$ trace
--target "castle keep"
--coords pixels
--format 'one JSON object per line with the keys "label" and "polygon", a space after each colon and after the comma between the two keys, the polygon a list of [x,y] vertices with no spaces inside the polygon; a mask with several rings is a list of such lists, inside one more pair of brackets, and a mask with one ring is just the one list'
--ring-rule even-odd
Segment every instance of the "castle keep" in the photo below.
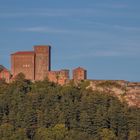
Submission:
{"label": "castle keep", "polygon": [[14,78],[17,74],[22,73],[25,75],[26,79],[33,80],[31,81],[38,80],[42,80],[47,76],[47,72],[50,71],[51,65],[50,54],[51,56],[51,47],[49,46],[34,46],[34,51],[28,51],[18,52],[11,54],[11,71]]}
{"label": "castle keep", "polygon": [[[69,70],[65,69],[59,70],[57,71],[51,70],[51,46],[47,45],[36,45],[38,46],[34,46],[34,50],[32,51],[19,51],[12,54],[11,55],[11,73],[5,68],[2,69],[2,71],[0,71],[0,76],[1,80],[2,78],[6,79],[6,82],[9,82],[13,80],[19,73],[23,73],[24,74],[26,79],[33,81],[37,81],[46,79],[47,77],[49,81],[57,83],[61,85],[67,84],[68,83],[70,79],[69,74]],[[74,81],[78,81],[85,80],[86,78],[86,70],[80,67],[77,68],[73,70],[73,77]]]}

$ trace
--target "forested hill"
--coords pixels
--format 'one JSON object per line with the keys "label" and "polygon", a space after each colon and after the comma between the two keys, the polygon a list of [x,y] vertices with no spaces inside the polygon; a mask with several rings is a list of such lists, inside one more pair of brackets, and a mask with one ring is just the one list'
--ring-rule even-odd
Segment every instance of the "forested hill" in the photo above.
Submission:
{"label": "forested hill", "polygon": [[1,81],[0,86],[0,140],[139,140],[140,136],[140,108],[130,107],[125,103],[119,101],[119,99],[101,91],[89,89],[85,88],[88,86],[88,82],[79,83],[76,87],[72,82],[68,85],[62,86],[52,83],[48,82],[48,80],[32,83],[24,79],[24,76],[20,75],[16,79],[13,83],[7,84],[3,81]]}

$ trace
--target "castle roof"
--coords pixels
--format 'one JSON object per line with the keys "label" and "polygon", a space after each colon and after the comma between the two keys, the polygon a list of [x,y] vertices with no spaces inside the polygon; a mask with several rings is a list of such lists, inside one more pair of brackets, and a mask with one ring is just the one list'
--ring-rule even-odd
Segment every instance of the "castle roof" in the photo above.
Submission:
{"label": "castle roof", "polygon": [[4,68],[5,70],[5,67],[1,65],[0,66],[0,73]]}
{"label": "castle roof", "polygon": [[9,72],[7,68],[6,68],[2,65],[0,65],[0,72],[4,71],[5,72]]}
{"label": "castle roof", "polygon": [[34,51],[20,51],[16,52],[10,55],[34,55]]}

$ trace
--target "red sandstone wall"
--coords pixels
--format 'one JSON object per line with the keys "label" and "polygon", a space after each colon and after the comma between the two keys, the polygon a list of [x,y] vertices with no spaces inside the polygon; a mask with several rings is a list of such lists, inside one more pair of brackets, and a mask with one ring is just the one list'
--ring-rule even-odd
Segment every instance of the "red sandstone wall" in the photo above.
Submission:
{"label": "red sandstone wall", "polygon": [[56,83],[58,83],[58,78],[59,72],[55,71],[49,71],[47,75],[49,81]]}
{"label": "red sandstone wall", "polygon": [[35,79],[34,76],[35,78],[34,74],[35,76],[34,69],[35,66],[34,61],[35,57],[34,59],[34,53],[28,54],[29,53],[25,54],[27,53],[19,54],[15,54],[17,53],[11,55],[11,68],[13,77],[14,77],[20,73],[23,73],[24,74],[26,79],[29,79],[33,81]]}
{"label": "red sandstone wall", "polygon": [[5,82],[10,83],[11,74],[10,73],[8,70],[5,69],[1,71],[0,74],[0,79],[5,79]]}
{"label": "red sandstone wall", "polygon": [[67,84],[69,81],[69,70],[62,70],[58,71],[49,71],[48,73],[48,77],[49,81],[60,84],[61,85]]}
{"label": "red sandstone wall", "polygon": [[51,51],[50,53],[51,49],[50,46],[36,46],[34,47],[35,55],[35,80],[44,80],[44,78],[46,78],[48,70],[49,72],[51,68],[51,59],[50,61],[51,57],[51,53],[50,55]]}
{"label": "red sandstone wall", "polygon": [[59,83],[61,85],[67,84],[69,81],[69,70],[61,70],[59,74],[58,84]]}

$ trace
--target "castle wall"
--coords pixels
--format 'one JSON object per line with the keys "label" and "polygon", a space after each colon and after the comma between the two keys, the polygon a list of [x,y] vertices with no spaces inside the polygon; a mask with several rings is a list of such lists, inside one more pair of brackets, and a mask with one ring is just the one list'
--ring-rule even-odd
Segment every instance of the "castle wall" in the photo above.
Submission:
{"label": "castle wall", "polygon": [[49,81],[62,85],[67,84],[69,81],[69,70],[61,70],[59,71],[49,71],[48,73],[48,77]]}
{"label": "castle wall", "polygon": [[59,78],[58,82],[60,85],[64,85],[68,83],[69,81],[69,70],[61,70],[59,76]]}

